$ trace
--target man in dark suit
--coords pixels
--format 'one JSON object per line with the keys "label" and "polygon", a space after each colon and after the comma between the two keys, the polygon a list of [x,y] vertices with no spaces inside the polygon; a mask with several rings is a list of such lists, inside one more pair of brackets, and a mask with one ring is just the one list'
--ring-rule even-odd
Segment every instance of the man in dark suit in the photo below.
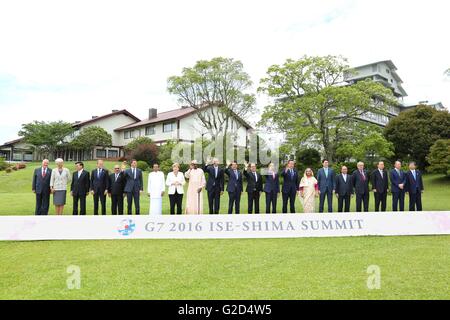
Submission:
{"label": "man in dark suit", "polygon": [[337,175],[335,179],[335,193],[338,199],[338,212],[343,212],[343,208],[345,204],[344,212],[350,212],[350,200],[353,193],[352,178],[348,173],[348,169],[346,166],[342,166],[341,170],[341,174]]}
{"label": "man in dark suit", "polygon": [[391,189],[392,195],[392,210],[397,211],[399,206],[399,211],[404,211],[405,189],[406,176],[405,172],[401,170],[402,163],[399,161],[395,161],[394,168],[390,172]]}
{"label": "man in dark suit", "polygon": [[220,197],[223,193],[224,189],[224,170],[219,167],[219,161],[216,157],[209,165],[205,165],[203,171],[208,174],[208,178],[206,188],[208,194],[209,214],[219,214],[220,204]]}
{"label": "man in dark suit", "polygon": [[104,169],[104,164],[103,160],[97,160],[97,168],[92,171],[91,176],[91,193],[93,194],[94,202],[94,215],[98,215],[99,200],[100,200],[102,212],[102,215],[106,215],[106,197],[108,193],[109,181],[109,174],[108,170]]}
{"label": "man in dark suit", "polygon": [[364,206],[364,211],[367,212],[369,211],[369,179],[368,172],[364,168],[364,162],[358,162],[357,166],[357,170],[354,171],[352,175],[352,181],[354,192],[356,195],[356,211],[361,213],[362,209],[362,203]]}
{"label": "man in dark suit", "polygon": [[35,215],[48,215],[49,207],[50,193],[50,179],[52,169],[48,168],[49,160],[43,159],[41,167],[34,170],[32,185],[32,190],[36,195],[36,200]]}
{"label": "man in dark suit", "polygon": [[124,191],[127,195],[127,209],[128,215],[132,215],[132,205],[134,199],[135,209],[135,214],[138,215],[140,214],[140,195],[143,191],[143,176],[142,171],[137,166],[137,160],[133,159],[131,163],[131,168],[126,170],[125,171],[126,184]]}
{"label": "man in dark suit", "polygon": [[251,163],[248,169],[248,164],[245,165],[244,176],[246,177],[247,185],[246,191],[248,196],[248,213],[251,214],[253,213],[253,204],[255,209],[254,211],[256,215],[260,213],[259,203],[260,199],[260,194],[263,189],[263,184],[261,175],[257,172],[257,168],[255,163]]}
{"label": "man in dark suit", "polygon": [[124,205],[124,190],[126,181],[125,177],[124,172],[121,172],[119,164],[114,167],[114,173],[110,174],[109,179],[108,189],[108,193],[111,198],[111,211],[112,215],[123,215],[124,211],[123,209]]}
{"label": "man in dark suit", "polygon": [[282,213],[288,213],[287,208],[288,200],[290,204],[290,212],[295,214],[295,203],[296,197],[299,187],[299,176],[297,171],[294,167],[296,163],[292,160],[289,160],[285,168],[280,175],[283,177],[282,192],[283,204]]}
{"label": "man in dark suit", "polygon": [[331,213],[333,212],[332,203],[333,205],[333,200],[332,196],[335,189],[335,174],[333,169],[329,167],[329,161],[325,159],[322,163],[324,168],[319,169],[317,178],[320,197],[319,208],[319,212],[323,214],[324,208],[325,197],[327,197],[328,207],[328,212]]}
{"label": "man in dark suit", "polygon": [[270,163],[268,169],[264,186],[264,191],[266,195],[266,214],[270,214],[272,209],[273,214],[277,213],[277,199],[280,192],[279,179],[279,174],[275,171],[275,167],[273,163]]}
{"label": "man in dark suit", "polygon": [[228,168],[225,169],[225,174],[227,174],[229,178],[227,189],[229,196],[228,214],[233,214],[233,206],[235,206],[235,213],[238,214],[240,213],[240,202],[241,194],[243,190],[243,178],[242,174],[238,169],[238,165],[236,161],[233,161]]}
{"label": "man in dark suit", "polygon": [[83,162],[76,162],[75,167],[76,165],[76,170],[73,175],[71,186],[71,194],[73,198],[73,215],[78,215],[78,204],[80,204],[80,210],[79,215],[86,215],[86,198],[89,193],[90,187],[90,177],[89,172],[85,171]]}
{"label": "man in dark suit", "polygon": [[384,212],[386,211],[387,197],[389,183],[388,185],[388,173],[385,169],[384,162],[380,160],[377,165],[377,169],[374,170],[371,175],[371,181],[375,199],[375,212],[380,211],[380,204],[381,206],[381,211]]}
{"label": "man in dark suit", "polygon": [[406,180],[405,189],[409,196],[409,211],[422,211],[422,201],[421,196],[424,190],[422,175],[420,171],[416,169],[416,162],[410,162],[409,169],[406,174]]}

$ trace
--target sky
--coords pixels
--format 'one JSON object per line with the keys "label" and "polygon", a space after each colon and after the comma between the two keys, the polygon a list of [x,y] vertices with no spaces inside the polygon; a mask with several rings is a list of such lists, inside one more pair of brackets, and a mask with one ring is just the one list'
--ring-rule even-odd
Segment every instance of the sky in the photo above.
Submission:
{"label": "sky", "polygon": [[[221,56],[241,60],[254,83],[254,91],[270,65],[283,63],[287,58],[298,59],[304,55],[343,55],[352,67],[382,60],[393,60],[408,96],[403,102],[410,104],[425,100],[442,103],[450,109],[450,77],[444,76],[444,72],[450,65],[449,19],[450,5],[444,0],[411,1],[401,0],[337,0],[217,1],[206,0],[148,1],[33,1],[4,1],[0,2],[0,144],[16,138],[22,124],[36,120],[45,121],[63,120],[72,122],[106,114],[112,110],[125,108],[140,118],[147,117],[149,108],[157,108],[159,112],[179,107],[176,98],[167,92],[167,77],[181,73],[182,68],[192,66],[199,60]],[[268,98],[259,93],[258,108],[262,110]]]}

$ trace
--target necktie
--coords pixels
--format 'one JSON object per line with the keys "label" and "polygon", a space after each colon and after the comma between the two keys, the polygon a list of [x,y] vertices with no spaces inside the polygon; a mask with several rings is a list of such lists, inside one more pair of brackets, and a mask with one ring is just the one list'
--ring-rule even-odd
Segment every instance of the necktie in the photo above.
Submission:
{"label": "necktie", "polygon": [[97,178],[100,179],[101,171],[101,169],[98,169],[98,171]]}
{"label": "necktie", "polygon": [[380,174],[382,179],[383,179],[383,172],[384,171],[380,170]]}
{"label": "necktie", "polygon": [[360,170],[360,173],[362,177],[363,181],[365,181],[365,176],[363,170]]}
{"label": "necktie", "polygon": [[46,174],[46,169],[44,168],[42,173],[42,177],[45,178]]}
{"label": "necktie", "polygon": [[115,176],[115,180],[116,182],[118,178],[118,174],[116,172]]}
{"label": "necktie", "polygon": [[215,167],[215,178],[217,178],[218,172],[218,167]]}
{"label": "necktie", "polygon": [[415,181],[416,179],[416,174],[415,170],[413,171],[412,171],[414,179]]}
{"label": "necktie", "polygon": [[133,179],[136,179],[136,170],[137,169],[133,168]]}
{"label": "necktie", "polygon": [[343,179],[345,183],[346,181],[346,175],[343,175]]}
{"label": "necktie", "polygon": [[254,176],[255,176],[255,180],[257,183],[257,175],[255,171]]}
{"label": "necktie", "polygon": [[235,172],[236,180],[238,180],[238,175],[237,170],[233,171]]}
{"label": "necktie", "polygon": [[294,170],[290,169],[290,175],[292,179],[293,177],[293,171]]}
{"label": "necktie", "polygon": [[326,178],[328,177],[328,169],[324,169]]}

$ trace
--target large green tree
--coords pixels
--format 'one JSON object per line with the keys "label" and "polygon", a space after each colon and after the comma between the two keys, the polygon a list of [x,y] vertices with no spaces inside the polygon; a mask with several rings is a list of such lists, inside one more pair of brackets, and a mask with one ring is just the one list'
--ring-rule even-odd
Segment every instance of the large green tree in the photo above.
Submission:
{"label": "large green tree", "polygon": [[104,129],[98,126],[91,126],[81,130],[79,134],[71,141],[70,145],[73,149],[87,151],[92,152],[94,147],[110,147],[112,144],[112,136]]}
{"label": "large green tree", "polygon": [[423,105],[400,113],[400,115],[392,119],[384,129],[384,134],[387,140],[393,143],[396,158],[402,159],[405,161],[411,160],[416,161],[420,169],[425,169],[429,164],[426,158],[430,151],[431,146],[439,139],[450,139],[450,113],[447,111],[439,111],[429,106]]}
{"label": "large green tree", "polygon": [[[200,60],[193,67],[183,68],[181,75],[175,76],[171,76],[168,80],[168,91],[177,97],[180,103],[194,108],[198,110],[197,115],[198,119],[207,132],[213,137],[222,134],[227,135],[227,133],[236,131],[236,127],[232,127],[231,120],[236,116],[245,119],[250,115],[256,111],[255,106],[255,96],[247,91],[252,87],[252,82],[249,75],[244,71],[242,62],[229,58],[217,57],[210,60]],[[237,127],[242,126],[239,122]]]}
{"label": "large green tree", "polygon": [[348,65],[347,60],[339,56],[333,56],[315,57],[305,56],[298,60],[287,59],[284,64],[271,66],[267,72],[267,76],[261,80],[260,92],[266,93],[273,99],[273,103],[265,108],[259,125],[267,129],[285,133],[287,142],[295,149],[307,141],[322,148],[324,157],[331,161],[335,160],[337,148],[344,143],[355,143],[368,133],[381,130],[378,127],[362,121],[354,120],[372,114],[386,114],[388,107],[397,104],[391,90],[378,83],[368,80],[358,82],[352,85],[343,85],[345,74],[352,71]]}
{"label": "large green tree", "polygon": [[440,139],[435,142],[431,148],[427,159],[430,164],[430,166],[426,169],[431,172],[438,173],[450,176],[450,139]]}
{"label": "large green tree", "polygon": [[46,157],[52,158],[57,149],[67,144],[66,139],[74,130],[72,124],[62,121],[52,122],[34,121],[34,122],[22,125],[22,128],[19,132],[19,136],[23,137],[24,142],[28,143],[35,147],[36,150]]}

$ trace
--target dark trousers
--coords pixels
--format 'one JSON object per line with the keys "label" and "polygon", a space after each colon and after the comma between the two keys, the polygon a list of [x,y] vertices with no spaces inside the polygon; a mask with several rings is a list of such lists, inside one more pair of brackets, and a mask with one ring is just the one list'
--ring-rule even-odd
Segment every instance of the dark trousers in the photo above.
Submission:
{"label": "dark trousers", "polygon": [[364,211],[367,212],[369,211],[369,193],[359,194],[358,192],[356,195],[356,211],[358,212],[362,212],[362,203],[364,206]]}
{"label": "dark trousers", "polygon": [[[338,196],[338,212],[346,212],[350,212],[350,203],[351,195],[341,195],[343,196]],[[344,211],[343,210],[344,208]]]}
{"label": "dark trousers", "polygon": [[403,191],[399,191],[401,192],[393,192],[392,195],[392,210],[394,211],[398,211],[398,207],[400,211],[404,211],[405,192]]}
{"label": "dark trousers", "polygon": [[416,193],[413,193],[409,192],[409,211],[422,211],[422,204],[421,193],[420,191]]}
{"label": "dark trousers", "polygon": [[212,190],[208,190],[208,198],[209,210],[209,214],[219,214],[220,203],[220,199],[221,189],[219,188],[213,188]]}
{"label": "dark trousers", "polygon": [[106,196],[104,195],[104,191],[98,190],[100,191],[96,191],[93,196],[94,200],[94,215],[98,215],[99,203],[100,200],[101,206],[102,215],[106,215]]}
{"label": "dark trousers", "polygon": [[135,191],[131,192],[127,192],[127,211],[128,215],[132,215],[132,206],[133,200],[134,198],[135,209],[135,213],[136,215],[140,215],[140,192],[138,191]]}
{"label": "dark trousers", "polygon": [[78,215],[78,202],[80,205],[80,209],[79,214],[82,215],[86,215],[86,195],[73,195],[73,215]]}
{"label": "dark trousers", "polygon": [[182,206],[183,194],[179,194],[176,190],[174,195],[169,195],[170,205],[170,213],[171,215],[175,215],[175,207],[177,207],[176,213],[177,215],[181,215],[182,213]]}
{"label": "dark trousers", "polygon": [[[278,195],[276,192],[272,191],[273,192],[265,192],[266,202],[266,214],[268,214],[273,213],[273,214],[277,213],[277,199]],[[271,210],[272,207],[272,212]]]}
{"label": "dark trousers", "polygon": [[325,197],[327,197],[328,212],[331,213],[333,212],[332,206],[333,202],[333,194],[332,190],[327,190],[324,192],[320,192],[320,193],[319,212],[323,214],[324,210]]}
{"label": "dark trousers", "polygon": [[50,196],[50,192],[46,193],[36,193],[36,202],[35,215],[48,215],[49,207]]}
{"label": "dark trousers", "polygon": [[294,189],[293,191],[292,191],[288,193],[283,193],[282,196],[283,204],[282,209],[282,213],[288,213],[287,204],[288,206],[288,200],[290,204],[290,211],[291,213],[295,213],[295,201],[297,193]]}
{"label": "dark trousers", "polygon": [[240,204],[241,192],[229,192],[229,197],[228,214],[232,214],[233,212],[233,208],[235,205],[235,212],[236,214],[240,214]]}
{"label": "dark trousers", "polygon": [[381,192],[374,192],[375,202],[375,212],[376,212],[380,211],[380,204],[381,206],[381,211],[384,212],[386,211],[387,197],[387,192],[379,193]]}
{"label": "dark trousers", "polygon": [[260,192],[258,191],[254,191],[252,192],[248,192],[248,213],[251,214],[253,213],[253,203],[254,205],[254,212],[255,214],[259,214],[260,212],[259,204],[260,198]]}
{"label": "dark trousers", "polygon": [[119,194],[117,195],[111,195],[111,211],[112,215],[118,215],[116,214],[123,215],[124,211],[124,199],[123,194]]}

